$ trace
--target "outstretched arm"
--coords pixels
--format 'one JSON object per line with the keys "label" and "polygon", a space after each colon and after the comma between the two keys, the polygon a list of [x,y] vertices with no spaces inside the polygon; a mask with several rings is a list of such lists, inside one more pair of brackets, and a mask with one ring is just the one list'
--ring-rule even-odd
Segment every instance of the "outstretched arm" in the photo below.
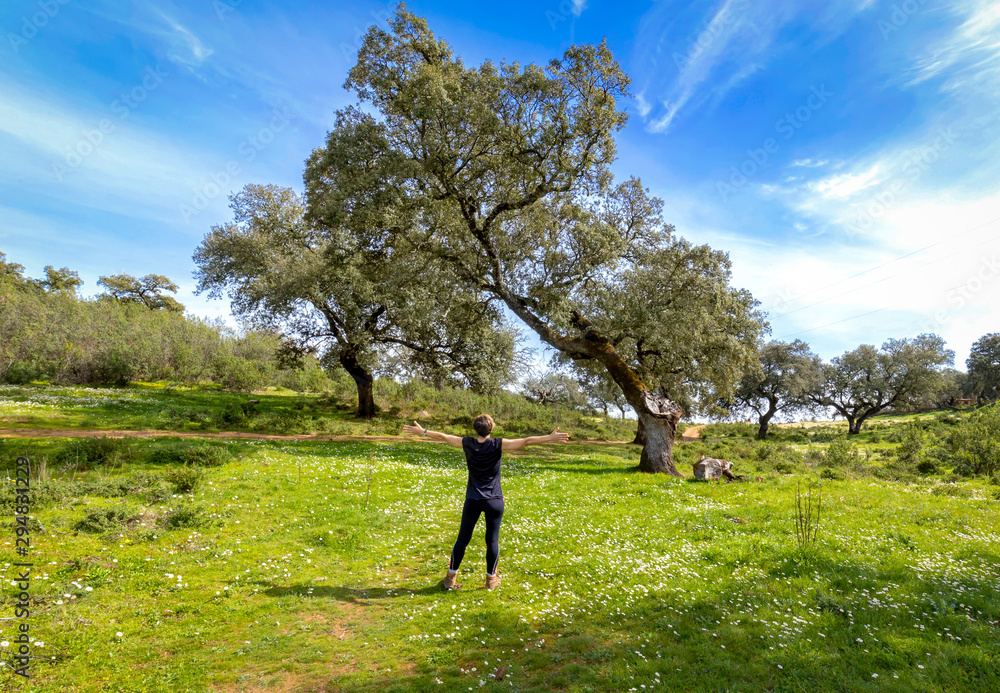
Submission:
{"label": "outstretched arm", "polygon": [[422,427],[415,421],[413,426],[407,425],[403,425],[403,433],[414,435],[423,436],[433,441],[440,442],[444,442],[454,447],[462,448],[462,437],[451,435],[435,431],[431,431]]}
{"label": "outstretched arm", "polygon": [[538,436],[516,439],[502,439],[502,450],[517,450],[533,444],[556,443],[563,443],[568,442],[569,434],[564,433],[560,433],[558,427],[550,434],[545,436]]}

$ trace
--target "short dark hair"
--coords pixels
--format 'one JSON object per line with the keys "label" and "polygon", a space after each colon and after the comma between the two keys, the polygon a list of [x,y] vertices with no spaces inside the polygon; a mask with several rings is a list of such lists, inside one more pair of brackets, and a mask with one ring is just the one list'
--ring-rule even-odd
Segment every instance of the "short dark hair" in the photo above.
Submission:
{"label": "short dark hair", "polygon": [[490,434],[494,426],[494,420],[489,414],[481,414],[474,419],[473,427],[478,435],[484,437]]}

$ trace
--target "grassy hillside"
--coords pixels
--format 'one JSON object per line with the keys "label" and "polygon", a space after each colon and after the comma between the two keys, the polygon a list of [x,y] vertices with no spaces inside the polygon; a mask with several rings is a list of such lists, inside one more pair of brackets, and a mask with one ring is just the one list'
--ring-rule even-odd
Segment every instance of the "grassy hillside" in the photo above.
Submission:
{"label": "grassy hillside", "polygon": [[378,380],[375,391],[379,414],[373,421],[356,420],[356,392],[352,382],[335,381],[333,389],[321,395],[272,389],[247,395],[223,392],[214,386],[171,387],[164,383],[138,383],[126,388],[101,388],[40,385],[0,385],[0,428],[74,428],[132,430],[152,429],[191,432],[237,431],[274,434],[399,435],[403,423],[418,417],[423,425],[455,434],[471,432],[471,419],[483,412],[491,413],[497,421],[497,435],[516,436],[545,434],[557,425],[577,439],[631,440],[635,433],[635,421],[587,414],[558,405],[539,405],[506,391],[488,398],[465,390],[449,388],[440,391],[419,383],[399,384],[390,380]]}
{"label": "grassy hillside", "polygon": [[[23,452],[46,459],[48,481],[36,481],[31,626],[36,659],[31,691],[641,691],[645,690],[816,691],[994,691],[1000,688],[1000,535],[996,486],[983,478],[953,478],[950,471],[896,474],[888,450],[894,429],[872,430],[860,447],[887,449],[841,463],[817,429],[800,439],[761,444],[739,435],[738,427],[714,427],[705,441],[677,447],[682,470],[703,453],[724,453],[755,481],[718,485],[635,473],[639,448],[627,445],[544,446],[508,455],[503,480],[507,505],[501,534],[500,589],[485,591],[482,523],[459,571],[463,590],[443,593],[440,586],[460,516],[466,474],[460,451],[429,442],[204,442],[183,440],[3,441],[3,461]],[[815,542],[800,545],[796,531],[796,492],[809,489],[822,499]],[[17,590],[6,580],[1,591],[5,616],[12,614]],[[9,518],[12,495],[5,486],[4,507]],[[3,542],[12,558],[13,530]]]}

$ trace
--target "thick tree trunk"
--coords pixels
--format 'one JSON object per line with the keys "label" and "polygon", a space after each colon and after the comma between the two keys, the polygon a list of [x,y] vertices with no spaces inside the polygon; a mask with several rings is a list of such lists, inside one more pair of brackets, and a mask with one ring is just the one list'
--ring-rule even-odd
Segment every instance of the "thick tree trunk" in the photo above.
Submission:
{"label": "thick tree trunk", "polygon": [[855,435],[860,433],[862,422],[863,424],[863,419],[856,419],[852,417],[848,417],[849,429],[849,435]]}
{"label": "thick tree trunk", "polygon": [[368,419],[374,418],[376,414],[373,393],[373,377],[358,361],[355,353],[350,349],[340,352],[339,359],[340,363],[356,382],[358,393],[358,404],[357,417]]}
{"label": "thick tree trunk", "polygon": [[637,430],[634,438],[631,444],[644,445],[646,444],[646,433],[642,418],[639,418],[638,421]]}
{"label": "thick tree trunk", "polygon": [[646,434],[646,438],[640,458],[639,470],[648,473],[665,473],[678,477],[682,476],[677,470],[672,457],[672,451],[676,434],[676,427],[683,409],[676,403],[666,398],[644,392],[639,407],[635,407]]}
{"label": "thick tree trunk", "polygon": [[636,413],[645,435],[639,469],[651,473],[665,473],[681,477],[673,462],[672,451],[678,421],[683,412],[679,404],[659,395],[655,395],[622,357],[608,337],[595,328],[587,319],[577,313],[573,314],[571,322],[581,333],[579,338],[567,338],[560,335],[531,311],[526,302],[503,288],[498,294],[510,309],[535,331],[544,342],[573,358],[596,359],[608,369],[608,374],[621,389],[628,403]]}

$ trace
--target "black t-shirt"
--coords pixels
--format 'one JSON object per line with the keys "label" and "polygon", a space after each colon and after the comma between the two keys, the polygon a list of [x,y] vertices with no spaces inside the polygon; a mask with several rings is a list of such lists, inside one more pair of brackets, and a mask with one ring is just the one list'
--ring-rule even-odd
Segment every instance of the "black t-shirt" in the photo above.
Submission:
{"label": "black t-shirt", "polygon": [[474,437],[463,437],[462,442],[465,453],[469,475],[466,495],[466,499],[488,499],[503,498],[500,480],[502,445],[502,438],[487,438],[482,444]]}

